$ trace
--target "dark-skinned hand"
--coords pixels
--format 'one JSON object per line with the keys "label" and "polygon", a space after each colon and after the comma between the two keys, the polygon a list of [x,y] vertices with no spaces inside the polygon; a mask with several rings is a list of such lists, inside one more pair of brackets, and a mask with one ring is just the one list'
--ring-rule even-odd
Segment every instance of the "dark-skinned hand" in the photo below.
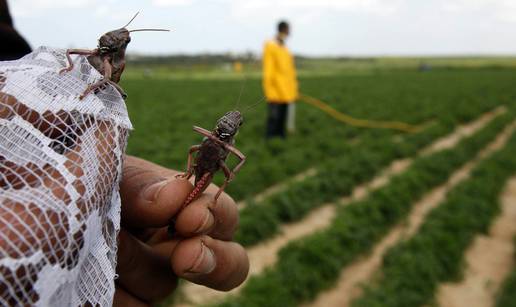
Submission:
{"label": "dark-skinned hand", "polygon": [[[230,290],[241,284],[247,276],[249,267],[249,260],[243,247],[232,241],[238,222],[238,212],[235,202],[224,192],[215,204],[212,199],[218,188],[212,184],[203,194],[184,209],[180,209],[189,192],[194,188],[188,180],[175,178],[176,172],[138,158],[127,156],[125,161],[121,186],[122,210],[122,229],[119,236],[118,263],[117,270],[118,275],[114,306],[145,306],[159,301],[168,296],[176,289],[179,277],[197,284],[224,291]],[[172,239],[167,232],[167,228],[172,218],[176,219],[176,234]]]}

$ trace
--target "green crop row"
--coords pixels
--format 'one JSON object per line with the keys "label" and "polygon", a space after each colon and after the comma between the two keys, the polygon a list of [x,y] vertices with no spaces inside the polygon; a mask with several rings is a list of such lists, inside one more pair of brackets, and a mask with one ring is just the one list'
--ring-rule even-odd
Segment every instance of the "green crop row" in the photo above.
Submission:
{"label": "green crop row", "polygon": [[[272,195],[258,203],[252,203],[241,211],[240,226],[235,239],[245,246],[253,245],[276,234],[281,224],[295,221],[300,219],[313,209],[325,203],[330,202],[351,194],[353,188],[371,179],[391,162],[396,159],[415,155],[419,149],[452,130],[453,125],[434,125],[421,133],[407,136],[400,142],[393,142],[389,140],[363,140],[362,144],[352,148],[337,159],[329,159],[318,167],[319,175],[291,185],[281,193]],[[470,105],[468,109],[474,109],[474,105]]]}
{"label": "green crop row", "polygon": [[[300,78],[300,82],[303,92],[322,99],[338,110],[359,118],[405,121],[414,124],[434,120],[450,126],[470,120],[482,112],[501,104],[509,104],[516,95],[512,71],[498,71],[438,72],[427,73],[407,72],[394,72],[365,75],[340,75],[325,77]],[[235,108],[243,80],[173,80],[150,78],[138,80],[124,80],[123,85],[129,96],[127,102],[130,116],[135,128],[131,134],[127,152],[174,169],[184,169],[188,147],[201,141],[203,137],[191,131],[194,124],[212,130],[217,119],[227,111]],[[248,158],[248,162],[228,188],[228,192],[237,200],[244,199],[309,168],[319,165],[329,159],[339,159],[346,156],[356,142],[385,142],[401,134],[394,131],[361,129],[338,123],[319,110],[304,104],[298,104],[297,132],[284,141],[276,140],[266,142],[264,138],[265,130],[266,104],[262,103],[244,113],[245,122],[236,140],[236,145]],[[262,97],[260,80],[250,79],[246,84],[239,109],[244,110]],[[215,179],[220,183],[220,173]]]}
{"label": "green crop row", "polygon": [[[497,298],[496,307],[516,307],[516,267],[515,267],[509,277],[505,281],[499,294]],[[514,260],[516,263],[516,238],[514,241],[515,252],[514,250]]]}
{"label": "green crop row", "polygon": [[447,200],[430,213],[418,233],[409,240],[400,243],[388,251],[383,260],[381,279],[374,286],[367,289],[365,295],[354,302],[353,306],[381,307],[392,306],[400,307],[407,306],[421,306],[430,302],[439,283],[456,280],[460,277],[464,262],[463,253],[477,234],[486,232],[492,220],[499,212],[499,195],[506,181],[516,170],[516,133],[504,149],[494,154],[489,158],[483,161],[473,171],[470,179],[460,184],[448,194]]}
{"label": "green crop row", "polygon": [[280,251],[278,263],[259,276],[251,277],[241,294],[224,302],[221,306],[293,306],[312,299],[323,289],[331,287],[339,275],[341,268],[369,250],[385,233],[389,228],[398,223],[409,213],[412,204],[431,188],[445,182],[453,171],[474,157],[477,152],[496,136],[513,117],[513,114],[506,114],[494,120],[486,127],[471,137],[462,141],[454,148],[416,159],[412,166],[405,172],[393,178],[388,185],[373,192],[364,200],[338,209],[337,215],[328,229],[291,243]]}
{"label": "green crop row", "polygon": [[344,196],[350,195],[354,187],[371,179],[381,170],[395,159],[413,155],[420,148],[428,144],[433,140],[451,131],[451,127],[437,125],[418,135],[410,137],[410,141],[395,143],[389,140],[366,141],[362,144],[347,150],[345,155],[341,156],[337,159],[330,159],[318,167],[318,175],[290,185],[280,193],[274,194],[259,202],[248,202],[248,206],[241,211],[239,228],[235,240],[245,246],[250,246],[273,236],[278,233],[281,224],[295,221],[300,219],[313,209],[327,202],[334,201]]}

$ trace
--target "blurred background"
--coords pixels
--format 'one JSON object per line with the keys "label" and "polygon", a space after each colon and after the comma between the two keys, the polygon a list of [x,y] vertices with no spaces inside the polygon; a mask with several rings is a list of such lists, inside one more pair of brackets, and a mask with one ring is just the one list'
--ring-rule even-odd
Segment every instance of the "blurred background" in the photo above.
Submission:
{"label": "blurred background", "polygon": [[[94,0],[8,0],[15,28],[33,49],[42,45],[63,48],[95,48],[102,33],[124,26],[136,12],[141,12],[128,28],[170,28],[173,32],[133,32],[121,85],[129,96],[126,101],[134,127],[127,152],[174,169],[184,169],[188,148],[202,139],[190,130],[193,124],[212,130],[218,118],[234,107],[244,111],[245,122],[235,144],[249,159],[228,190],[241,207],[241,227],[235,239],[247,247],[251,261],[250,279],[241,287],[227,294],[184,283],[164,305],[292,306],[516,306],[516,277],[514,243],[516,232],[516,140],[513,136],[516,100],[516,2],[512,0],[436,0],[418,1],[396,0],[152,0],[148,1]],[[266,41],[277,41],[277,23],[285,19],[290,25],[290,35],[283,45],[293,56],[300,95],[296,101],[295,129],[290,129],[286,138],[265,138],[270,112],[263,86],[263,52]],[[393,122],[415,129],[392,129]]]}

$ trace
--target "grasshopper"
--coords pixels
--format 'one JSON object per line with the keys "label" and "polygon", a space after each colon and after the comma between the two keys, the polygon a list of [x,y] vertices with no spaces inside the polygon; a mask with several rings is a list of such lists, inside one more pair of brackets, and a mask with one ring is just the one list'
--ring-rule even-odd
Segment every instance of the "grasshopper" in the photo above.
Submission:
{"label": "grasshopper", "polygon": [[140,31],[170,31],[165,29],[145,29],[127,30],[126,27],[137,17],[138,13],[122,28],[108,32],[101,36],[98,41],[98,47],[92,50],[84,49],[67,49],[66,54],[68,66],[59,72],[62,73],[71,71],[74,67],[71,57],[72,54],[85,55],[92,66],[103,75],[103,79],[93,84],[89,85],[79,98],[81,100],[90,93],[108,84],[113,85],[120,93],[124,99],[128,96],[118,84],[125,67],[125,57],[126,49],[131,40],[130,33]]}

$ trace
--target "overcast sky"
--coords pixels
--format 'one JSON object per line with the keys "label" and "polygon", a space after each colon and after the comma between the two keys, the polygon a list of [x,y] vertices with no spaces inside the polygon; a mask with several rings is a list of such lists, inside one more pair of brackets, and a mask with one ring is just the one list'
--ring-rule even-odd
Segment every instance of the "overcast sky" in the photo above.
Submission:
{"label": "overcast sky", "polygon": [[263,41],[274,35],[276,22],[281,18],[289,20],[292,26],[292,37],[288,44],[295,53],[309,55],[445,55],[468,54],[516,54],[516,0],[144,0],[8,0],[17,29],[28,39],[32,46],[47,45],[57,47],[95,47],[99,36],[104,32],[123,26],[138,10],[141,14],[128,28],[162,27],[175,29],[171,33],[149,32],[134,33],[128,52],[160,54],[180,53],[261,51]]}

